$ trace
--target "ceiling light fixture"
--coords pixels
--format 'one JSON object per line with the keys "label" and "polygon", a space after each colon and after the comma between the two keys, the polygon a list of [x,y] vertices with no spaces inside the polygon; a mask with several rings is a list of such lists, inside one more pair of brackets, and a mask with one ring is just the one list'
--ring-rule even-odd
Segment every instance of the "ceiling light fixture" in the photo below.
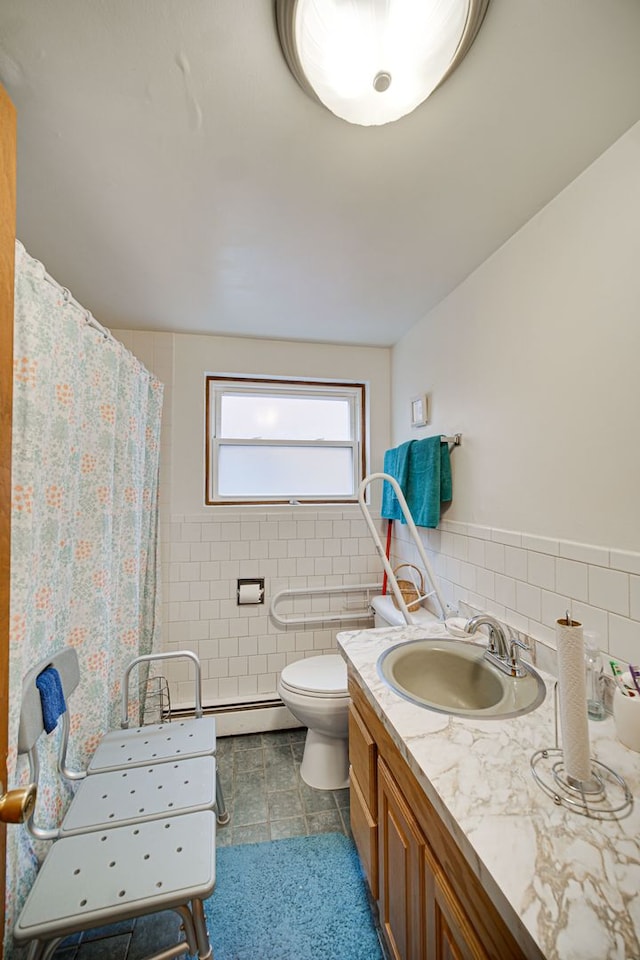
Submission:
{"label": "ceiling light fixture", "polygon": [[410,113],[430,95],[458,66],[470,48],[482,23],[489,0],[276,0],[277,27],[282,48],[290,70],[303,90],[337,116],[351,123],[368,126],[386,124]]}

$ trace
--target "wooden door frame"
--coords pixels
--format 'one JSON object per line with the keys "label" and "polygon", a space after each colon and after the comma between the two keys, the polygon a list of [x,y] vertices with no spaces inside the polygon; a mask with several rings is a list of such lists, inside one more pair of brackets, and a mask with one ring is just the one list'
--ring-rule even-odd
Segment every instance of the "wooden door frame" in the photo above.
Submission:
{"label": "wooden door frame", "polygon": [[[9,641],[10,560],[11,500],[11,444],[13,357],[14,293],[16,198],[16,117],[15,110],[4,88],[0,84],[0,779],[2,783],[1,794],[6,790],[6,763],[8,739]],[[3,956],[6,858],[6,825],[0,822],[0,960]]]}

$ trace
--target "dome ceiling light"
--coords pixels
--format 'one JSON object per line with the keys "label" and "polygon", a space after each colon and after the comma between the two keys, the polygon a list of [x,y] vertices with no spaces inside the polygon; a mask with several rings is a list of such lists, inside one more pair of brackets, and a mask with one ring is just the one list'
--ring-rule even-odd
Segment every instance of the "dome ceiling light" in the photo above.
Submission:
{"label": "dome ceiling light", "polygon": [[276,19],[281,45],[290,70],[304,91],[337,116],[351,123],[365,126],[386,124],[410,113],[430,95],[458,66],[474,42],[490,0],[276,0]]}

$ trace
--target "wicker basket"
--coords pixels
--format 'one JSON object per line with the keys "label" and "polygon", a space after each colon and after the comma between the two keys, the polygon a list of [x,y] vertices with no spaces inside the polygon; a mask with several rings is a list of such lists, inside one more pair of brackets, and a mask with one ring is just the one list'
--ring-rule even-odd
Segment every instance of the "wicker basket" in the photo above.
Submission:
{"label": "wicker basket", "polygon": [[[424,593],[424,581],[422,571],[414,565],[409,563],[403,563],[395,567],[393,572],[404,601],[409,612],[416,612],[420,607],[419,599]],[[409,568],[413,570],[417,573],[418,583],[414,580],[398,578],[396,573],[403,568]],[[401,609],[393,592],[391,594],[394,605],[397,609]]]}

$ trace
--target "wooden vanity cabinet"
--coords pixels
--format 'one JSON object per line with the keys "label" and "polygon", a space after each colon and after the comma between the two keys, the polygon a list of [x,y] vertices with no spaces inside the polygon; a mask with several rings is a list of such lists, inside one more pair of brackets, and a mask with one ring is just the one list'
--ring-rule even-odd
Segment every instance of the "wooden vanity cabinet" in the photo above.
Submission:
{"label": "wooden vanity cabinet", "polygon": [[380,924],[390,957],[397,960],[543,960],[542,954],[523,929],[521,943],[515,939],[381,722],[375,714],[357,682],[350,676],[349,689],[352,701],[349,722],[349,735],[352,832],[372,895],[377,904]]}
{"label": "wooden vanity cabinet", "polygon": [[379,921],[393,960],[421,960],[426,957],[425,945],[426,889],[424,873],[425,857],[425,839],[385,761],[380,758],[378,762],[379,858]]}
{"label": "wooden vanity cabinet", "polygon": [[480,941],[459,900],[453,891],[443,871],[426,844],[424,852],[425,858],[425,879],[426,893],[425,904],[426,956],[439,960],[489,960],[489,955]]}
{"label": "wooden vanity cabinet", "polygon": [[378,899],[378,851],[376,766],[377,762],[377,751],[375,743],[357,710],[351,704],[349,713],[350,805],[351,830],[358,850],[362,866],[373,898]]}

